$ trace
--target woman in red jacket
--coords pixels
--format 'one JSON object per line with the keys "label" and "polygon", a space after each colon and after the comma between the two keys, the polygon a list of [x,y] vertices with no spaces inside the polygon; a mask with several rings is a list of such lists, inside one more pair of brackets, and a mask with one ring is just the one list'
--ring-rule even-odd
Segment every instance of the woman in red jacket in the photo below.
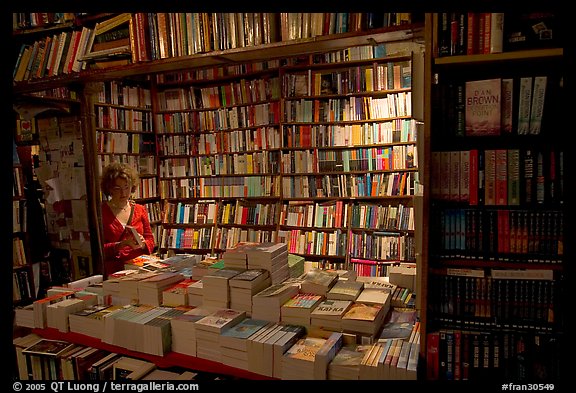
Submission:
{"label": "woman in red jacket", "polygon": [[[153,251],[155,244],[146,207],[131,200],[132,195],[136,190],[139,180],[138,174],[129,165],[118,163],[112,163],[103,170],[101,181],[101,189],[105,197],[101,205],[103,229],[104,253],[104,278],[115,271],[124,270],[124,262],[144,254],[149,254]],[[137,241],[126,228],[127,224],[134,227],[140,236],[143,246],[139,246]]]}

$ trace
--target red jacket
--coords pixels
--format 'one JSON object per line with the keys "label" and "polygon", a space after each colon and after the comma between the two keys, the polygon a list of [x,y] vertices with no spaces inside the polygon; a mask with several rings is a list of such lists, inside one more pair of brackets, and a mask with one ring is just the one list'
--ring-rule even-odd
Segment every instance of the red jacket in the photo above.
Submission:
{"label": "red jacket", "polygon": [[155,244],[146,207],[132,202],[131,203],[134,208],[131,220],[128,224],[134,226],[138,232],[144,236],[146,244],[146,249],[133,249],[128,246],[116,250],[116,243],[131,236],[125,230],[124,226],[115,216],[107,202],[102,202],[102,214],[104,246],[104,271],[105,277],[114,272],[124,269],[124,262],[140,255],[153,253]]}

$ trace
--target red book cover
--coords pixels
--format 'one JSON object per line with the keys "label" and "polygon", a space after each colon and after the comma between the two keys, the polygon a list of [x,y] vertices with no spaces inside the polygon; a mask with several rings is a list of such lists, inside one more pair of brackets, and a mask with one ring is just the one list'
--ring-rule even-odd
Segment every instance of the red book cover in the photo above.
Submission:
{"label": "red book cover", "polygon": [[474,12],[467,12],[467,41],[466,45],[467,55],[478,54],[478,41],[479,43],[478,34],[478,14]]}
{"label": "red book cover", "polygon": [[427,380],[439,380],[439,354],[440,336],[439,332],[431,332],[427,334],[426,351],[426,374]]}
{"label": "red book cover", "polygon": [[466,136],[484,136],[499,135],[501,126],[501,95],[502,85],[500,77],[492,79],[488,79],[471,81],[467,81],[465,87],[465,110],[466,132]]}
{"label": "red book cover", "polygon": [[495,191],[495,205],[508,205],[508,177],[507,154],[507,149],[496,149],[495,156],[496,162]]}

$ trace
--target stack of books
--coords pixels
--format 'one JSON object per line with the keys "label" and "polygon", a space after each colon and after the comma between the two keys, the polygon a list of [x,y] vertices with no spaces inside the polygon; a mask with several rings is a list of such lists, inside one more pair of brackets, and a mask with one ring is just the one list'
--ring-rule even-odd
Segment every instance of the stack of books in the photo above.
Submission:
{"label": "stack of books", "polygon": [[384,314],[387,315],[389,310],[391,306],[391,301],[392,297],[390,292],[386,289],[378,288],[364,288],[357,298],[355,302],[360,303],[378,305],[382,306],[384,310]]}
{"label": "stack of books", "polygon": [[155,363],[146,360],[133,358],[127,356],[123,356],[114,363],[113,370],[113,379],[119,381],[140,380],[156,368]]}
{"label": "stack of books", "polygon": [[186,311],[180,315],[170,319],[171,331],[171,343],[172,351],[183,354],[196,357],[197,353],[196,348],[196,337],[195,322],[210,314],[209,310],[199,307],[197,307]]}
{"label": "stack of books", "polygon": [[171,351],[172,339],[171,320],[181,315],[186,311],[184,308],[158,307],[159,310],[157,315],[150,318],[143,322],[140,332],[141,339],[138,341],[137,350],[140,352],[158,356],[164,356],[167,352]]}
{"label": "stack of books", "polygon": [[68,318],[70,331],[99,339],[101,339],[105,327],[104,322],[105,315],[117,310],[122,306],[94,305],[85,308],[69,315]]}
{"label": "stack of books", "polygon": [[284,326],[276,323],[271,323],[257,335],[250,337],[248,344],[248,359],[249,371],[262,375],[271,376],[273,375],[273,344],[283,333]]}
{"label": "stack of books", "polygon": [[160,272],[159,274],[143,279],[138,282],[138,297],[141,303],[148,304],[155,306],[160,306],[162,303],[163,291],[175,284],[184,280],[184,276],[182,274],[174,272]]}
{"label": "stack of books", "polygon": [[300,256],[301,255],[291,254],[289,252],[288,256],[288,260],[289,276],[292,278],[301,276],[304,272],[304,261],[305,261],[304,257]]}
{"label": "stack of books", "polygon": [[14,310],[15,315],[14,316],[14,322],[16,326],[24,327],[32,329],[35,328],[34,319],[34,306],[32,302],[31,304],[20,306],[15,307]]}
{"label": "stack of books", "polygon": [[203,305],[203,282],[201,278],[200,280],[196,281],[189,285],[187,289],[188,296],[187,305],[197,307]]}
{"label": "stack of books", "polygon": [[287,283],[281,283],[273,285],[254,295],[252,299],[252,317],[256,319],[260,319],[272,322],[279,323],[281,319],[281,307],[286,301],[299,292],[299,288],[298,285]]}
{"label": "stack of books", "polygon": [[372,345],[347,345],[342,347],[335,356],[328,366],[327,375],[327,380],[358,380],[360,377],[360,365],[366,354],[372,347]]}
{"label": "stack of books", "polygon": [[315,380],[315,356],[318,351],[324,344],[327,339],[312,337],[305,337],[300,339],[287,350],[282,359],[282,380]]}
{"label": "stack of books", "polygon": [[360,303],[354,303],[342,317],[342,327],[343,331],[353,333],[374,337],[381,329],[386,316],[384,308],[380,305],[375,305]]}
{"label": "stack of books", "polygon": [[33,303],[34,325],[35,328],[47,328],[47,309],[50,304],[54,304],[66,299],[73,298],[75,294],[75,290],[71,290],[67,292],[60,292],[35,301]]}
{"label": "stack of books", "polygon": [[156,272],[143,272],[137,271],[133,274],[125,275],[119,277],[119,297],[123,299],[123,304],[136,304],[140,303],[138,289],[138,282],[145,279],[152,277],[160,273]]}
{"label": "stack of books", "polygon": [[393,283],[389,282],[388,277],[372,276],[357,276],[356,281],[364,283],[364,288],[377,288],[388,289],[392,294],[397,287],[397,285]]}
{"label": "stack of books", "polygon": [[113,367],[115,362],[119,360],[122,356],[115,352],[110,352],[109,354],[103,357],[95,362],[89,367],[88,372],[91,380],[96,381],[112,380],[113,376]]}
{"label": "stack of books", "polygon": [[225,268],[248,269],[247,249],[252,246],[259,245],[259,243],[251,242],[238,242],[235,246],[226,250],[222,255],[222,259],[224,263]]}
{"label": "stack of books", "polygon": [[291,324],[309,327],[310,325],[311,312],[315,309],[318,304],[325,299],[324,296],[308,293],[297,293],[285,302],[281,307],[281,322],[284,324]]}
{"label": "stack of books", "polygon": [[379,370],[379,377],[382,379],[392,380],[396,379],[396,372],[398,360],[400,355],[403,344],[405,340],[399,339],[388,339],[384,346],[384,349],[381,355],[378,366]]}
{"label": "stack of books", "polygon": [[352,306],[353,302],[348,300],[335,300],[325,299],[316,306],[312,311],[310,315],[310,326],[317,327],[325,330],[334,331],[342,331],[342,317],[348,310]]}
{"label": "stack of books", "polygon": [[221,360],[224,364],[241,369],[249,370],[248,357],[248,343],[251,337],[256,335],[272,323],[266,321],[246,318],[234,326],[222,332],[220,339]]}
{"label": "stack of books", "polygon": [[28,369],[28,365],[26,355],[22,353],[24,349],[41,340],[43,338],[35,334],[31,333],[24,336],[14,337],[12,343],[13,343],[16,357],[16,361],[18,368],[18,375],[20,380],[29,380]]}
{"label": "stack of books", "polygon": [[161,262],[176,270],[179,270],[183,268],[188,268],[192,269],[201,259],[201,255],[195,254],[175,254],[177,255],[170,256],[161,260]]}
{"label": "stack of books", "polygon": [[282,336],[277,339],[272,345],[273,360],[272,365],[273,370],[272,377],[282,379],[282,366],[284,354],[301,338],[306,335],[306,330],[303,326],[295,325],[284,325],[282,328]]}
{"label": "stack of books", "polygon": [[221,362],[220,340],[220,336],[223,331],[237,324],[247,317],[245,312],[226,308],[217,310],[195,322],[197,351],[197,356],[206,359],[218,362]]}
{"label": "stack of books", "polygon": [[301,292],[318,294],[326,297],[327,292],[338,282],[338,274],[334,272],[330,272],[317,268],[315,268],[305,273],[301,286]]}
{"label": "stack of books", "polygon": [[364,284],[365,283],[347,279],[339,279],[334,285],[327,293],[326,296],[327,299],[336,300],[346,300],[355,301],[358,297],[364,288]]}
{"label": "stack of books", "polygon": [[230,300],[230,308],[245,311],[249,317],[252,313],[252,297],[271,285],[271,280],[269,272],[264,269],[248,269],[233,277],[229,280]]}
{"label": "stack of books", "polygon": [[342,280],[347,281],[345,280],[354,281],[358,281],[357,278],[357,274],[354,270],[338,269],[325,269],[326,271],[338,274],[338,278],[342,281]]}
{"label": "stack of books", "polygon": [[212,272],[211,267],[220,260],[217,258],[212,257],[208,257],[196,263],[192,268],[192,278],[196,280],[200,280],[205,274]]}
{"label": "stack of books", "polygon": [[288,263],[288,251],[287,244],[283,242],[264,242],[246,248],[248,264],[248,269],[265,269],[269,271],[271,276],[272,284],[281,283],[290,277],[290,271]]}
{"label": "stack of books", "polygon": [[136,340],[137,335],[134,329],[136,328],[135,323],[140,319],[147,317],[151,311],[154,312],[155,306],[141,304],[143,305],[132,305],[126,306],[108,316],[105,320],[105,324],[104,335],[101,341],[131,350],[136,350],[137,343]]}
{"label": "stack of books", "polygon": [[125,299],[121,297],[120,292],[120,282],[124,276],[135,274],[139,271],[136,270],[126,269],[110,274],[106,280],[102,284],[103,292],[103,296],[105,300],[105,304],[113,304],[117,305],[124,304],[130,304],[129,299]]}
{"label": "stack of books", "polygon": [[21,351],[22,355],[26,357],[28,363],[31,371],[29,379],[40,380],[54,380],[58,379],[57,373],[59,368],[57,363],[59,363],[58,357],[74,346],[72,343],[65,341],[48,339],[42,338]]}
{"label": "stack of books", "polygon": [[382,356],[384,349],[384,345],[380,342],[376,342],[371,346],[369,350],[365,352],[365,355],[360,364],[359,375],[359,380],[374,380],[378,379],[379,375],[379,361]]}
{"label": "stack of books", "polygon": [[221,269],[215,270],[203,276],[202,280],[203,284],[203,306],[205,307],[217,309],[230,307],[230,299],[229,280],[238,275],[242,271],[238,269],[225,268]]}
{"label": "stack of books", "polygon": [[97,304],[97,296],[90,296],[83,299],[75,298],[63,299],[65,300],[48,305],[46,309],[47,315],[47,327],[55,328],[61,332],[69,332],[69,315],[73,313],[81,310],[89,306],[93,306]]}
{"label": "stack of books", "polygon": [[315,379],[320,380],[327,380],[327,371],[329,363],[331,362],[342,347],[344,343],[344,335],[339,332],[333,332],[326,340],[322,347],[317,351],[314,363],[315,365]]}
{"label": "stack of books", "polygon": [[156,368],[142,378],[140,380],[150,380],[154,381],[161,380],[194,380],[198,374],[194,372],[186,370],[187,371],[179,372],[173,371],[160,369]]}
{"label": "stack of books", "polygon": [[[156,263],[162,261],[159,257],[152,255],[143,254],[143,255],[133,258],[129,260],[124,263],[124,269],[132,269],[137,271],[142,269],[146,271],[159,270],[157,269],[144,269],[144,266],[151,263]],[[163,266],[165,269],[168,265],[162,264],[157,266]]]}
{"label": "stack of books", "polygon": [[401,308],[410,307],[411,301],[415,299],[414,293],[410,288],[398,286],[395,291],[391,295],[391,306]]}
{"label": "stack of books", "polygon": [[190,278],[186,278],[181,281],[174,284],[166,289],[162,291],[162,305],[167,306],[175,306],[188,305],[188,286],[197,281]]}

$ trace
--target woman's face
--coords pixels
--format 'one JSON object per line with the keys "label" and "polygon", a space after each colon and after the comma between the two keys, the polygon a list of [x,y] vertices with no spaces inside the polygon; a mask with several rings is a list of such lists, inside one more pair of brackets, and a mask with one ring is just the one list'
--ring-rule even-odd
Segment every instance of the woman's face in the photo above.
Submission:
{"label": "woman's face", "polygon": [[119,202],[126,201],[130,198],[131,194],[132,185],[130,181],[126,179],[122,178],[116,178],[114,184],[110,190],[110,194],[113,200]]}

